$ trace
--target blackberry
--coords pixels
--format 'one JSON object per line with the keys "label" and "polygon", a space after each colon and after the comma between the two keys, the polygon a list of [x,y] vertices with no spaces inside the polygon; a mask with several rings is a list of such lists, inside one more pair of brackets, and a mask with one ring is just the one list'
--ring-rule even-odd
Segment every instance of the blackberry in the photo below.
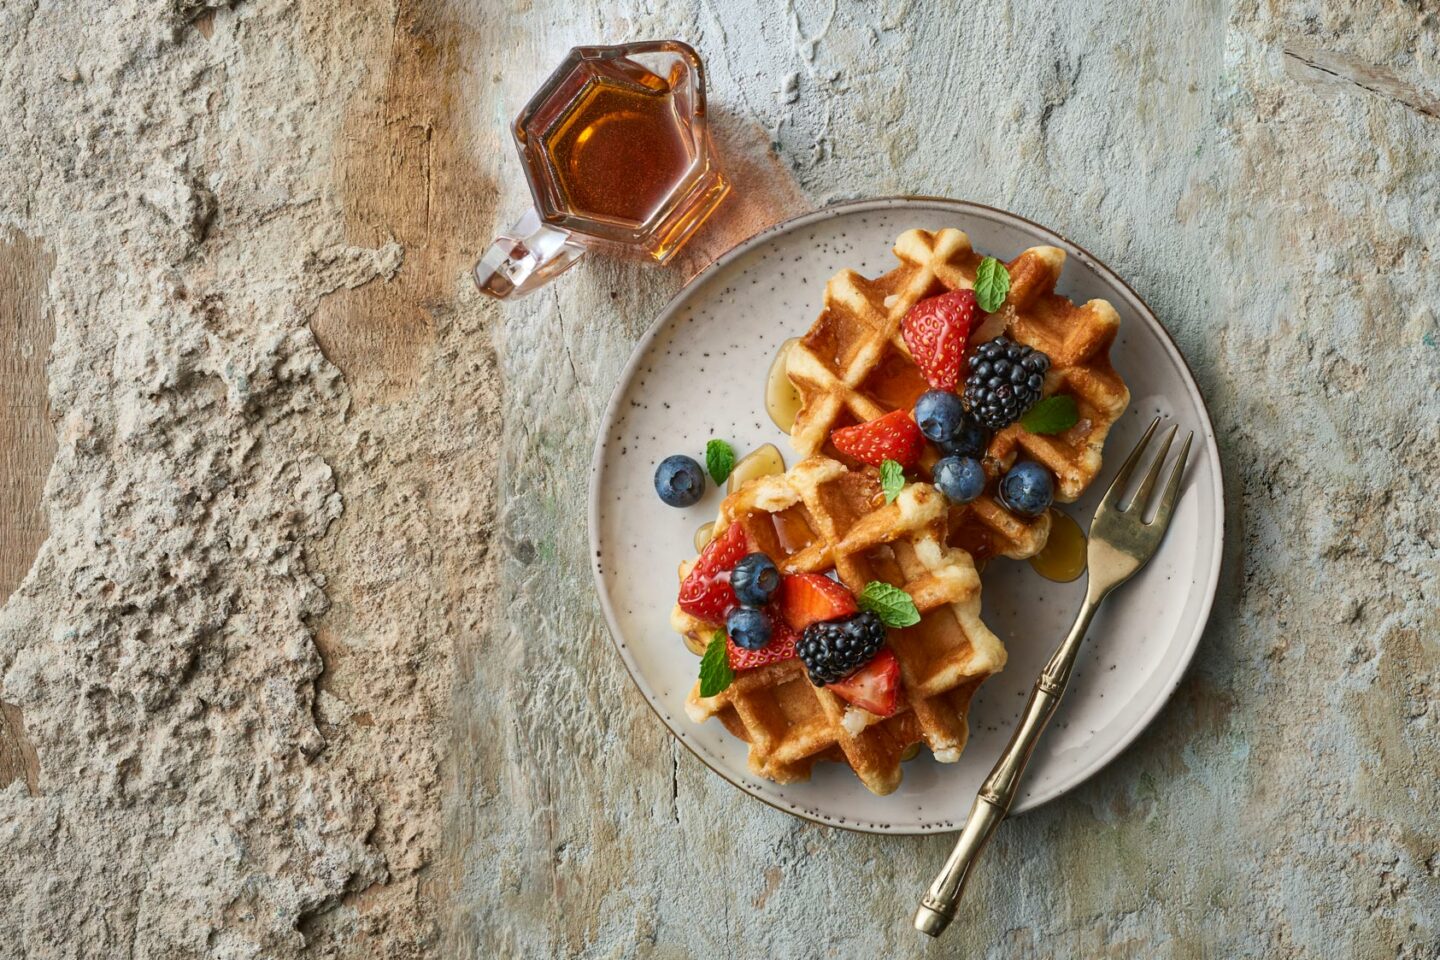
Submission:
{"label": "blackberry", "polygon": [[796,647],[796,653],[806,667],[811,682],[818,687],[841,680],[874,658],[884,644],[887,634],[885,626],[875,613],[863,611],[845,618],[814,623],[806,627]]}
{"label": "blackberry", "polygon": [[988,428],[998,430],[1017,420],[1041,398],[1044,376],[1050,365],[1049,356],[1026,345],[1016,343],[1004,337],[998,337],[979,346],[970,360],[970,371],[965,383],[965,401],[971,413]]}

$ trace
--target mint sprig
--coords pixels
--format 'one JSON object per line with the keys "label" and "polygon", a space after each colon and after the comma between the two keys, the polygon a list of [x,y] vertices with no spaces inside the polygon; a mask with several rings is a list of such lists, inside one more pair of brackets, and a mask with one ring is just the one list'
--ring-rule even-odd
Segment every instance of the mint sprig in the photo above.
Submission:
{"label": "mint sprig", "polygon": [[891,459],[885,459],[880,466],[880,483],[887,504],[895,501],[905,484],[905,480],[902,467],[898,462]]}
{"label": "mint sprig", "polygon": [[858,604],[862,609],[876,614],[886,626],[899,628],[911,626],[919,622],[921,618],[913,599],[903,590],[882,581],[870,581],[863,590],[858,598]]}
{"label": "mint sprig", "polygon": [[701,697],[712,697],[727,689],[734,679],[734,673],[729,663],[725,632],[717,630],[713,634],[700,663],[699,675],[700,693]]}
{"label": "mint sprig", "polygon": [[1039,401],[1022,417],[1020,422],[1024,429],[1033,434],[1044,435],[1057,434],[1069,429],[1077,423],[1079,418],[1077,404],[1072,396],[1057,394]]}
{"label": "mint sprig", "polygon": [[980,309],[988,314],[996,311],[1003,304],[1010,287],[1010,278],[1005,266],[993,257],[983,257],[978,268],[974,289]]}
{"label": "mint sprig", "polygon": [[735,459],[735,452],[728,442],[718,439],[712,439],[707,442],[705,454],[707,470],[714,481],[717,485],[725,482],[734,467]]}

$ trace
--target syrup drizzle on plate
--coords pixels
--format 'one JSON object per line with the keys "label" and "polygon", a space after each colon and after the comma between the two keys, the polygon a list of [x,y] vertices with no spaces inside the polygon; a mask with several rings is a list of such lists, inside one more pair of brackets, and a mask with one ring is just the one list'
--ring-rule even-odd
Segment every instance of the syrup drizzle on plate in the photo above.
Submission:
{"label": "syrup drizzle on plate", "polygon": [[1033,569],[1043,577],[1056,582],[1069,582],[1075,580],[1086,570],[1088,539],[1075,520],[1057,508],[1051,508],[1051,530],[1049,538],[1044,548],[1028,560]]}
{"label": "syrup drizzle on plate", "polygon": [[697,552],[703,551],[705,547],[709,543],[713,536],[715,521],[708,521],[700,526],[697,530],[694,537],[694,545]]}
{"label": "syrup drizzle on plate", "polygon": [[801,405],[801,396],[786,374],[786,359],[790,347],[797,342],[799,338],[792,338],[783,342],[776,354],[767,376],[765,400],[766,409],[773,422],[785,433],[790,433]]}
{"label": "syrup drizzle on plate", "polygon": [[726,494],[732,493],[745,483],[761,476],[781,474],[786,470],[785,462],[780,450],[773,444],[767,443],[751,452],[736,463],[727,481]]}

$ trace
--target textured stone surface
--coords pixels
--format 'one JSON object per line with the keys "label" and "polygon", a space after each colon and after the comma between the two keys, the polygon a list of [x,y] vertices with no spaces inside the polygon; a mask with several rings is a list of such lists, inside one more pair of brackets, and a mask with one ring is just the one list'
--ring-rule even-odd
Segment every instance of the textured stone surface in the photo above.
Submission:
{"label": "textured stone surface", "polygon": [[[0,409],[26,423],[47,391],[54,436],[0,427],[4,481],[0,571],[26,571],[0,613],[0,957],[577,956],[1071,956],[1440,957],[1440,618],[1437,601],[1440,342],[1440,24],[1425,3],[971,4],[958,20],[920,3],[295,2],[53,4],[0,0]],[[879,839],[812,827],[741,796],[675,746],[632,688],[604,635],[585,560],[584,488],[596,421],[632,343],[687,275],[753,228],[836,199],[897,192],[956,195],[1016,210],[1075,238],[1127,277],[1177,337],[1213,407],[1229,484],[1225,580],[1195,667],[1150,730],[1096,780],[1001,830],[944,945],[920,942],[908,917],[948,846],[941,838]],[[568,45],[664,35],[686,37],[707,57],[720,146],[740,191],[672,271],[590,259],[546,291],[512,306],[480,302],[463,269],[525,198],[504,124]],[[54,330],[47,369],[29,359]]]}

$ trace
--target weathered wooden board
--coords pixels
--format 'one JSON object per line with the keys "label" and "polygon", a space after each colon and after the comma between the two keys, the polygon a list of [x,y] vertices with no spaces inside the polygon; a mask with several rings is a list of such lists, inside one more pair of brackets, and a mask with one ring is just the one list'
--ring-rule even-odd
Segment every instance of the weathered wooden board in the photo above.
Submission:
{"label": "weathered wooden board", "polygon": [[[47,410],[45,366],[53,336],[53,321],[47,308],[46,288],[54,259],[40,242],[21,234],[0,232],[0,602],[7,598],[27,572],[46,533],[41,497],[55,446]],[[33,795],[38,790],[39,761],[32,743],[26,736],[20,708],[0,701],[0,787],[21,778]]]}

